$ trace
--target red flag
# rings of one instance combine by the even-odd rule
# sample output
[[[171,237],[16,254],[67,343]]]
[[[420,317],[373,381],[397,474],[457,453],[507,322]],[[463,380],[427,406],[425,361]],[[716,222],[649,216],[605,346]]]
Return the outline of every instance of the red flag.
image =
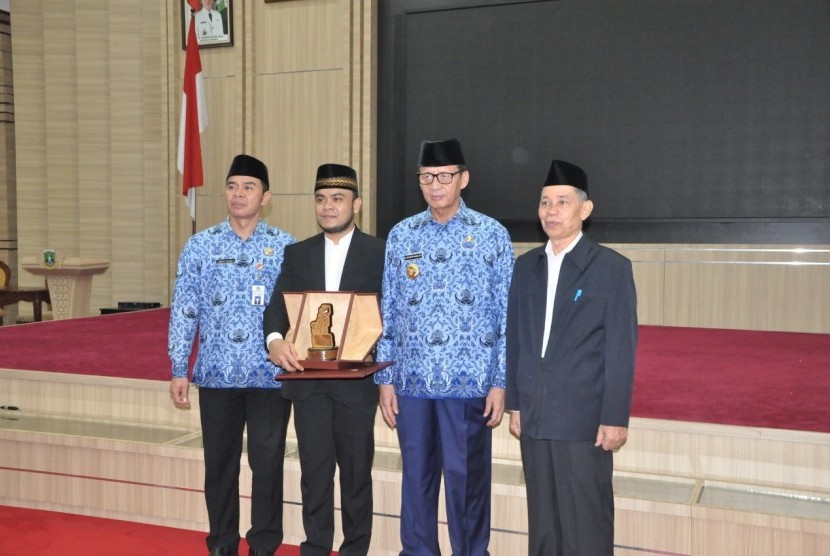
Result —
[[[191,218],[195,220],[195,188],[203,186],[204,182],[200,134],[207,126],[207,117],[199,49],[195,28],[195,18],[191,16],[189,24],[184,75],[177,162],[177,168],[183,177],[183,194],[190,209]],[[199,0],[187,0],[194,12],[202,9]]]

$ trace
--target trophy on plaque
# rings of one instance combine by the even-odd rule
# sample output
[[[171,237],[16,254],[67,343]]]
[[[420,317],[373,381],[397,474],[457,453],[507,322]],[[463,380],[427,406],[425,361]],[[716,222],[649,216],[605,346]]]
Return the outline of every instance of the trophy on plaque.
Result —
[[[337,359],[338,348],[335,344],[335,337],[331,330],[332,323],[333,309],[332,303],[325,302],[320,304],[317,310],[316,319],[310,322],[311,340],[311,346],[307,351],[309,360],[318,361],[331,361]]]
[[[392,361],[378,362],[373,360],[372,353],[382,333],[382,325],[378,295],[374,293],[364,293],[344,291],[307,291],[303,292],[283,292],[290,327],[284,338],[294,344],[298,354],[307,354],[307,359],[300,361],[306,372],[284,373],[276,376],[274,380],[297,380],[322,378],[333,379],[360,379],[391,365]]]
[[[294,344],[298,353],[308,357],[300,361],[305,370],[345,371],[337,376],[343,379],[347,373],[353,377],[362,376],[391,364],[391,362],[373,362],[372,352],[382,333],[382,326],[378,296],[374,293],[363,293],[344,291],[306,291],[302,292],[283,292],[290,326],[285,338]],[[318,373],[287,373],[279,376],[283,379],[309,378]]]

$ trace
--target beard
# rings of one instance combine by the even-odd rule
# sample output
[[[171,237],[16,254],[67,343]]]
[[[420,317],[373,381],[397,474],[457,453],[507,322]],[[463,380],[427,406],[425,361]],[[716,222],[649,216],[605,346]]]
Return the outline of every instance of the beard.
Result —
[[[348,230],[352,226],[354,222],[354,218],[352,217],[347,221],[342,224],[333,226],[320,226],[323,231],[330,234],[336,234]]]

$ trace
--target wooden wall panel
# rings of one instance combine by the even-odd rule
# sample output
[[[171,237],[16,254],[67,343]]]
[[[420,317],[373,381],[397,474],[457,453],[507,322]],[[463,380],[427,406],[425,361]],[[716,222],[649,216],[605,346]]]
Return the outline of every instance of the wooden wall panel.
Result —
[[[809,248],[787,245],[609,245],[627,256],[633,261],[639,299],[638,309],[641,324],[824,333],[830,332],[830,291],[825,285],[830,279],[830,246],[813,246]]]
[[[344,82],[343,70],[327,70],[257,76],[256,88],[256,111],[262,123],[256,131],[255,140],[261,152],[266,153],[271,162],[275,193],[312,195],[316,170],[320,163],[342,161],[344,140],[341,123],[343,116],[341,101]]]
[[[45,95],[42,111],[46,134],[46,155],[44,161],[47,170],[46,181],[42,185],[45,189],[45,211],[39,220],[45,216],[47,235],[39,245],[31,245],[21,233],[20,249],[22,256],[37,254],[42,249],[48,247],[58,251],[59,255],[70,256],[81,255],[79,229],[80,212],[77,156],[78,142],[77,127],[78,117],[77,81],[78,77],[76,38],[79,34],[77,15],[73,12],[67,13],[60,9],[53,9],[45,3],[40,6],[42,10],[42,32],[44,65],[43,84]],[[32,195],[32,190],[20,186],[25,176],[17,176],[20,195]],[[21,228],[29,222],[20,222]],[[18,35],[13,30],[13,38]]]
[[[271,209],[265,218],[272,224],[287,230],[300,240],[318,232],[313,211],[313,187],[317,167],[324,162],[351,163],[344,156],[344,147],[347,143],[343,123],[344,118],[343,95],[346,86],[345,73],[340,69],[256,75],[254,112],[259,115],[254,130],[254,140],[263,157],[270,161],[273,199]]]
[[[0,13],[0,259],[7,263],[13,269],[17,267],[16,246],[16,212],[15,163],[14,110],[12,52],[9,15]],[[10,306],[10,311],[0,307],[0,317],[5,313],[16,315],[16,307]]]
[[[357,171],[363,202],[361,214],[357,217],[357,223],[365,231],[373,234],[376,230],[377,197],[376,164],[376,110],[375,95],[377,76],[376,68],[377,48],[375,43],[377,14],[377,3],[371,0],[359,0],[352,3],[351,18],[350,45],[351,61],[349,65],[350,85],[347,106],[350,115],[349,122],[349,152],[346,158]]]
[[[241,139],[238,134],[241,127],[235,108],[242,100],[240,96],[239,78],[235,76],[217,77],[205,79],[205,93],[207,98],[209,123],[202,135],[202,151],[205,179],[205,185],[197,190],[198,202],[203,201],[202,197],[219,196],[222,200],[221,204],[224,209],[224,194],[227,172],[233,157],[241,152],[247,152],[256,156],[253,152],[240,148]],[[205,222],[205,226],[210,226],[213,222]],[[223,110],[226,105],[229,109]]]
[[[12,41],[15,93],[15,147],[16,183],[12,186],[16,189],[17,205],[17,229],[10,231],[20,250],[22,242],[42,247],[46,242],[47,227],[45,218],[47,165],[45,161],[46,149],[46,131],[43,108],[46,95],[44,88],[44,73],[46,63],[44,53],[42,11],[35,3],[26,3],[21,6],[15,3],[15,15]],[[20,271],[19,260],[16,271],[20,285],[39,285],[40,281]]]
[[[115,12],[108,17],[110,34],[108,49],[114,62],[109,70],[110,133],[112,138],[109,154],[112,200],[107,222],[94,228],[84,222],[85,234],[89,239],[82,244],[97,256],[103,256],[111,261],[110,271],[100,277],[102,282],[107,281],[110,287],[117,282],[122,291],[139,290],[121,300],[142,300],[139,281],[144,275],[142,271],[145,261],[143,255],[143,211],[135,208],[144,206],[144,154],[140,131],[143,123],[142,85],[143,81],[142,60],[139,55],[143,47],[142,33],[136,33],[136,26],[141,23],[127,13]],[[108,242],[97,242],[92,239],[106,237],[107,231],[112,239]],[[87,193],[85,187],[80,191],[85,200]],[[81,214],[87,214],[85,201]],[[105,89],[107,84],[105,79],[101,88]],[[120,300],[112,298],[111,303]]]
[[[731,511],[727,509],[701,507],[693,508],[692,537],[695,555],[704,556],[718,556],[726,554],[738,556],[764,556],[799,555],[810,556],[830,553],[830,525],[827,521],[803,519],[783,516]]]
[[[37,257],[46,246],[57,250],[60,256],[83,256],[109,259],[111,270],[94,280],[90,313],[121,300],[168,301],[170,281],[166,262],[169,243],[167,110],[166,69],[166,5],[162,2],[79,0],[71,1],[16,2],[12,39],[15,55],[18,121],[15,128],[20,172],[17,180],[19,253]],[[41,279],[21,273],[21,282],[33,284]]]
[[[665,284],[665,256],[663,251],[658,245],[654,248],[633,248],[623,245],[607,245],[630,259],[632,263],[635,282],[637,286],[637,305],[638,319],[641,324],[661,324],[665,322],[664,314]]]
[[[12,270],[12,285],[17,285],[17,274],[14,270],[18,267],[17,254],[17,213],[15,164],[14,107],[11,36],[10,31],[10,19],[8,14],[0,13],[0,260],[4,261]],[[17,304],[0,308],[0,324],[14,322],[18,314]]]
[[[304,0],[302,1],[278,2],[256,6],[256,17],[253,22],[253,32],[256,42],[254,74],[258,75],[274,73],[287,73],[340,68],[349,61],[344,49],[348,44],[348,34],[350,30],[350,0]]]
[[[17,10],[15,14],[15,28],[23,28],[24,32],[13,32],[13,48],[16,64],[14,71],[17,97],[15,101],[16,123],[16,153],[17,179],[16,188],[19,192],[17,201],[18,237],[42,246],[45,242],[46,228],[43,216],[46,201],[44,197],[47,170],[44,161],[46,150],[46,130],[43,119],[44,87],[37,85],[42,84],[45,63],[40,10]],[[18,268],[19,283],[23,285],[34,285],[34,278],[21,275]],[[33,190],[28,194],[23,194],[23,188]],[[28,60],[25,64],[20,64],[21,59]]]
[[[171,291],[173,274],[168,271],[167,263],[171,240],[171,212],[168,200],[170,191],[176,187],[169,182],[169,174],[173,175],[176,157],[170,143],[166,141],[168,125],[167,75],[168,57],[165,47],[167,34],[165,25],[167,21],[164,7],[145,2],[142,6],[141,34],[142,42],[140,51],[142,80],[140,84],[142,109],[141,130],[141,180],[136,186],[144,195],[138,228],[135,232],[144,239],[139,250],[143,263],[129,282],[119,271],[120,263],[136,255],[130,252],[122,253],[117,244],[113,244],[112,300],[141,300],[167,303]]]
[[[830,245],[804,247],[787,245],[722,245],[609,244],[608,246],[629,258],[632,262],[638,297],[638,316],[640,324],[674,326],[823,333],[830,333],[830,290],[826,286],[830,281]],[[518,257],[537,244],[515,244],[515,252]]]
[[[817,246],[808,250],[783,246],[745,246],[736,248],[711,246],[695,246],[685,249],[666,249],[666,297],[665,320],[675,325],[714,328],[723,327],[728,328],[830,333],[830,289],[826,288],[830,280],[830,250]]]

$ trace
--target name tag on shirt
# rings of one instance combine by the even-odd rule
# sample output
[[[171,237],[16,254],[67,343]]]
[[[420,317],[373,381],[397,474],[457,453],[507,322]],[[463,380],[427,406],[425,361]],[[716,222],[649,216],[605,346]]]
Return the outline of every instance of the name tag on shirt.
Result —
[[[266,293],[264,285],[258,285],[256,284],[252,286],[252,294],[251,301],[252,305],[256,306],[260,306],[265,305],[265,295]]]

